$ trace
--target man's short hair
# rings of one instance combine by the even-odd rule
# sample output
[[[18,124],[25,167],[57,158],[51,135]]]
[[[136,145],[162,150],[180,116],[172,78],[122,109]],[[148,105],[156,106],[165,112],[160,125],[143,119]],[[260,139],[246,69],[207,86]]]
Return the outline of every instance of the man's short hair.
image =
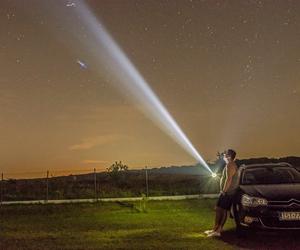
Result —
[[[225,154],[230,156],[232,160],[234,160],[236,156],[236,152],[232,149],[227,149],[225,152]]]

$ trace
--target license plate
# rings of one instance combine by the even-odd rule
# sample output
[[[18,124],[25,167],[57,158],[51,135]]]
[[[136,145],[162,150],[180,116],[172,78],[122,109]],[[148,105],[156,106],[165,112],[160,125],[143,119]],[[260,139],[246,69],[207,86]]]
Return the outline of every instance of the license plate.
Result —
[[[300,220],[300,212],[281,212],[280,215],[279,219],[282,220],[287,221],[291,221]]]

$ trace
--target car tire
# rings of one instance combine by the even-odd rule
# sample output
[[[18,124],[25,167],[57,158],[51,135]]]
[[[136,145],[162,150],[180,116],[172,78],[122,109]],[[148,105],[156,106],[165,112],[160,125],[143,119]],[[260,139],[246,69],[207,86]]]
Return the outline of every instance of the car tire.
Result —
[[[239,211],[238,207],[239,205],[235,203],[234,205],[233,203],[233,216],[235,221],[236,227],[236,233],[238,237],[243,237],[247,236],[250,230],[246,227],[242,225],[241,224]]]
[[[249,236],[249,232],[248,228],[245,227],[240,225],[236,225],[236,235],[240,238],[245,238],[248,234]]]

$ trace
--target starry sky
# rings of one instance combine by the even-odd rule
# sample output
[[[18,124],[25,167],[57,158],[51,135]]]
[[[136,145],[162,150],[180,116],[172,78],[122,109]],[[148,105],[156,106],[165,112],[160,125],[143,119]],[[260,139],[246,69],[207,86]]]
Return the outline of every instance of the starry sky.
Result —
[[[259,157],[277,157],[291,155],[300,155],[300,115],[300,1],[209,1],[183,0],[177,1],[95,0],[87,2],[94,14],[101,19],[107,29],[134,64],[178,123],[205,160],[214,160],[217,152],[231,147],[237,151],[238,158]],[[89,69],[94,66],[89,50],[79,45],[68,32],[73,29],[86,41],[92,39],[79,18],[72,20],[74,9],[78,7],[72,1],[2,0],[0,4],[0,129],[0,172],[22,172],[73,169],[96,169],[103,170],[117,160],[122,160],[132,168],[192,164],[196,161],[142,113],[126,94],[126,90],[118,89],[111,79],[107,77],[101,67],[97,65],[97,71]],[[78,60],[87,66],[82,67]]]

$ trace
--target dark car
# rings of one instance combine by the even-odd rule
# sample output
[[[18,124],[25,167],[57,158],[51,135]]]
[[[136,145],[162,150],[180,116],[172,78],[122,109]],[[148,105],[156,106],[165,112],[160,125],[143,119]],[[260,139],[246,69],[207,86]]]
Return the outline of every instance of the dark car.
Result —
[[[232,208],[232,212],[236,223],[238,233],[243,234],[246,230],[251,228],[270,229],[300,229],[300,171],[287,163],[278,163],[274,164],[264,164],[242,165],[238,171],[238,186]]]

